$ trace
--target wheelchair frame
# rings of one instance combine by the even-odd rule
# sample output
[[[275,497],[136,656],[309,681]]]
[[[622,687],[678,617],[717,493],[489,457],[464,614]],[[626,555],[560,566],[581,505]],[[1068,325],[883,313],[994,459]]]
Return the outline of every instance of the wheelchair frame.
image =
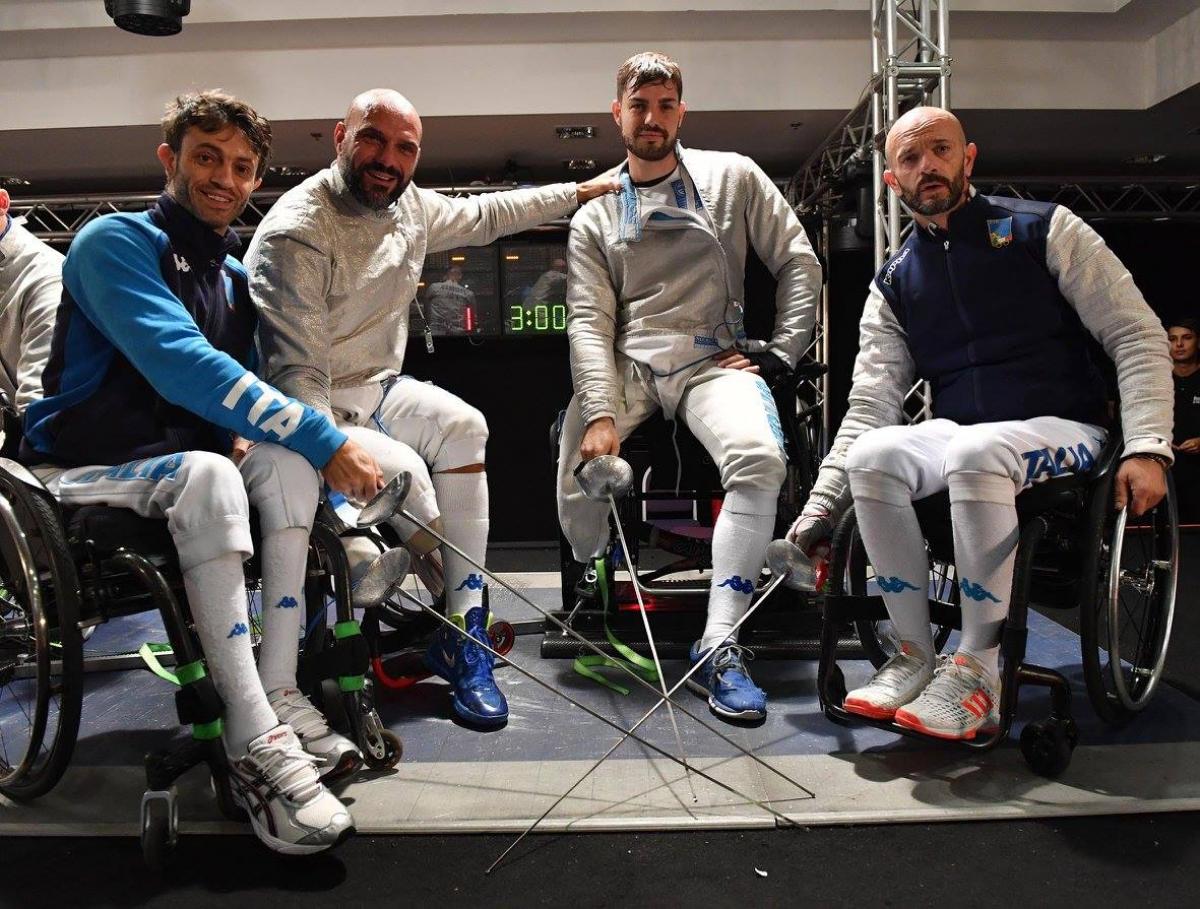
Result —
[[[66,771],[76,739],[81,712],[83,667],[81,629],[112,618],[157,609],[162,616],[180,684],[175,701],[180,722],[193,726],[193,739],[179,747],[146,755],[147,790],[142,802],[142,840],[145,857],[153,867],[165,865],[176,841],[178,818],[173,781],[200,762],[209,765],[221,812],[232,819],[242,820],[229,788],[225,755],[220,743],[222,705],[206,671],[182,593],[182,580],[168,539],[164,551],[144,552],[130,546],[104,547],[86,536],[68,538],[66,511],[25,467],[7,459],[0,459],[0,551],[8,568],[20,566],[20,573],[2,580],[7,597],[0,601],[0,659],[6,642],[18,642],[11,666],[0,663],[0,675],[31,677],[36,705],[23,760],[0,768],[0,793],[15,799],[31,799],[49,792]],[[353,618],[349,561],[339,539],[339,523],[328,508],[321,508],[313,525],[305,586],[308,616],[298,675],[316,694],[332,725],[354,737],[370,770],[393,767],[403,754],[401,740],[383,726],[374,708],[371,683],[366,677],[370,653],[379,647],[367,641]],[[330,598],[334,601],[336,624],[330,630],[324,620]],[[49,721],[51,698],[59,697],[57,721]],[[70,511],[78,516],[95,505]]]
[[[1148,703],[1160,678],[1169,642],[1178,572],[1178,529],[1173,484],[1169,473],[1167,496],[1151,513],[1153,544],[1166,543],[1169,559],[1150,558],[1133,581],[1148,587],[1152,596],[1161,584],[1164,603],[1155,616],[1148,613],[1144,624],[1150,626],[1152,666],[1146,678],[1139,667],[1142,652],[1129,672],[1133,682],[1126,685],[1116,626],[1100,629],[1100,606],[1109,620],[1118,619],[1120,585],[1131,581],[1120,564],[1127,518],[1124,511],[1113,516],[1110,506],[1120,449],[1119,430],[1115,428],[1090,475],[1045,482],[1047,507],[1030,511],[1017,505],[1022,517],[1008,616],[1001,632],[1001,679],[1000,726],[990,734],[958,743],[966,747],[986,751],[1002,742],[1012,729],[1020,687],[1027,684],[1050,688],[1051,710],[1046,718],[1025,724],[1019,745],[1030,768],[1049,778],[1065,771],[1078,740],[1078,729],[1071,712],[1070,684],[1060,672],[1025,663],[1029,608],[1032,603],[1057,608],[1079,605],[1084,676],[1089,696],[1099,717],[1112,725],[1125,722]],[[878,622],[888,619],[882,597],[865,595],[865,564],[853,564],[864,557],[853,508],[844,517],[834,535],[829,592],[824,601],[818,681],[819,700],[826,717],[841,725],[864,724],[915,737],[927,737],[888,720],[875,720],[845,711],[846,682],[837,660],[838,636],[852,623],[877,669],[888,656],[878,639]],[[934,519],[930,499],[916,505],[928,541],[935,525],[943,538],[930,542],[931,560],[952,565],[952,538],[947,556],[945,509]],[[939,650],[952,629],[961,629],[961,609],[953,602],[930,601],[930,611]],[[1060,575],[1064,567],[1078,567],[1078,577],[1066,583]],[[1111,655],[1106,668],[1098,655],[1106,651]],[[1049,565],[1037,561],[1051,556]]]

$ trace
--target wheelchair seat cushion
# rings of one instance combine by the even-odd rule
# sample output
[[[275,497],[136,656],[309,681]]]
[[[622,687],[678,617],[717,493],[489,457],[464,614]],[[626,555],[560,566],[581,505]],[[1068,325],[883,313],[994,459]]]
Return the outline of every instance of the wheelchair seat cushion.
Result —
[[[174,553],[174,548],[165,519],[144,518],[127,509],[98,505],[87,505],[74,508],[68,506],[64,508],[68,539],[74,544],[81,544],[90,540],[101,554],[111,553],[122,547],[147,555],[162,555]]]

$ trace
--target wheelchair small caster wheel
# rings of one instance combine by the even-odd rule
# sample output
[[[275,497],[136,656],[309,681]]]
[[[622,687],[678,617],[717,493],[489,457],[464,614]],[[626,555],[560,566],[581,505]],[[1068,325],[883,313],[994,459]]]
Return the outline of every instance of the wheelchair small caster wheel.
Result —
[[[1078,732],[1074,720],[1051,718],[1028,723],[1023,730],[1020,739],[1021,751],[1029,767],[1040,776],[1053,778],[1065,771],[1071,760],[1073,750],[1078,740]]]
[[[367,767],[372,770],[386,770],[395,767],[401,759],[403,752],[403,747],[400,738],[389,730],[384,729],[377,732],[366,745],[363,751],[364,760]]]
[[[141,825],[140,842],[145,863],[153,872],[162,873],[170,868],[178,838],[178,812],[175,789],[166,790],[151,790],[144,793],[141,805]]]
[[[491,646],[497,653],[503,656],[510,652],[515,642],[515,627],[507,621],[499,620],[492,623],[488,630]]]

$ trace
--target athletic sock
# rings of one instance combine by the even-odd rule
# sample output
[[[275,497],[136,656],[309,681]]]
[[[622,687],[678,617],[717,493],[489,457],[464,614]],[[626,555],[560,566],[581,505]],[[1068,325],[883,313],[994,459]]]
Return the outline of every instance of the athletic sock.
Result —
[[[749,608],[755,584],[760,575],[774,527],[774,496],[768,506],[759,495],[734,489],[728,492],[714,527],[712,542],[713,576],[705,628],[700,643],[701,652],[736,636],[731,634],[732,628]],[[753,513],[770,509],[770,514]]]
[[[847,471],[854,500],[859,532],[883,596],[889,616],[900,639],[917,647],[928,660],[934,652],[928,602],[929,564],[923,537],[912,502],[912,492],[902,481],[878,470],[860,468]]]
[[[306,614],[304,590],[309,534],[306,528],[289,527],[264,536],[262,540],[261,555],[263,577],[262,590],[262,637],[258,667],[263,689],[267,692],[286,687],[296,688],[299,639]]]
[[[1019,534],[1014,485],[1010,478],[981,472],[961,471],[948,476],[956,562],[962,609],[962,632],[959,650],[973,656],[993,678],[998,677],[1000,627],[1007,616],[1012,585],[1015,554]]]
[[[246,591],[241,556],[236,553],[229,553],[195,566],[182,574],[195,626],[215,687],[224,705],[224,739],[228,753],[236,758],[244,754],[250,741],[279,724],[266,698],[255,666],[250,633]]]
[[[485,564],[489,525],[489,501],[486,471],[469,473],[433,473],[432,479],[445,537],[479,564]],[[479,569],[446,546],[442,546],[443,566],[448,614],[463,616],[471,609],[482,605],[483,575]]]

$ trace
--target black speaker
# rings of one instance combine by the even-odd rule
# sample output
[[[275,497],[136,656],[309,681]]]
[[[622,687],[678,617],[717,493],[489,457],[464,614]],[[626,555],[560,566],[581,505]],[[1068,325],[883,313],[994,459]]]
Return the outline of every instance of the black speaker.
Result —
[[[179,33],[182,28],[182,19],[190,13],[191,0],[105,0],[105,11],[121,29],[137,34],[153,36],[167,36]]]

